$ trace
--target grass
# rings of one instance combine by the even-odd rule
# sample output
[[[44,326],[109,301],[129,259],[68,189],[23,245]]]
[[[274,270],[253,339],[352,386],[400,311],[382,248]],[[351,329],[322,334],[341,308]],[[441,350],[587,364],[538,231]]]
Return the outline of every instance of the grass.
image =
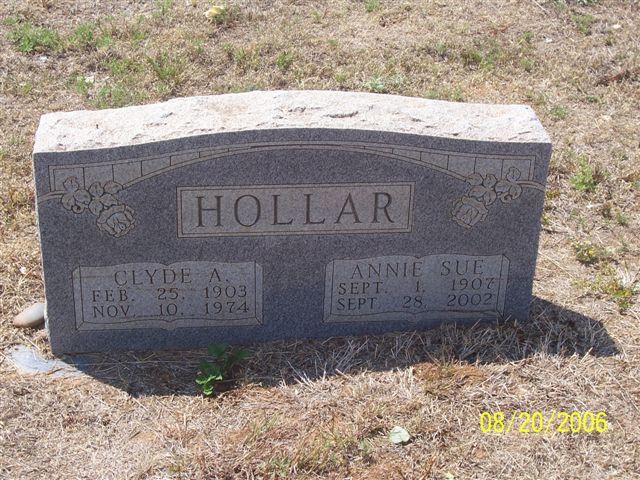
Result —
[[[248,347],[251,355],[236,376],[234,388],[204,399],[193,380],[205,352],[164,352],[91,356],[88,375],[76,378],[21,375],[4,356],[0,363],[0,478],[363,478],[488,479],[632,478],[640,468],[637,448],[640,432],[637,373],[640,366],[640,248],[640,145],[636,142],[640,61],[635,25],[640,24],[640,10],[631,2],[565,0],[508,3],[426,2],[232,2],[224,22],[204,17],[212,2],[113,2],[73,2],[73,16],[67,2],[0,2],[0,198],[0,353],[16,345],[31,345],[47,357],[50,350],[43,331],[13,329],[9,320],[25,306],[43,298],[30,154],[39,116],[48,111],[105,108],[155,102],[171,97],[268,89],[336,89],[381,92],[455,101],[531,104],[555,145],[547,186],[531,317],[526,322],[464,328],[449,325],[427,332],[316,341],[278,342]],[[481,411],[558,411],[562,409],[606,411],[612,427],[606,434],[482,434],[478,422]],[[412,435],[407,445],[391,444],[388,433],[400,425]]]
[[[582,192],[594,192],[602,176],[598,174],[593,167],[583,155],[578,160],[578,168],[576,173],[570,179],[572,187],[575,189]]]
[[[596,18],[589,14],[575,14],[571,16],[576,27],[581,34],[586,35],[590,35],[592,32],[592,25],[596,22]]]
[[[365,9],[367,13],[371,13],[376,11],[380,9],[380,0],[365,0]]]
[[[589,241],[583,241],[579,242],[576,242],[572,245],[578,261],[587,265],[591,265],[605,260],[610,257],[610,253],[603,247],[596,245]]]
[[[44,26],[34,26],[31,22],[19,20],[15,17],[10,17],[6,23],[10,26],[9,38],[20,52],[25,53],[42,53],[53,52],[57,50],[61,47],[61,39],[56,31]]]
[[[279,69],[283,71],[287,71],[293,63],[294,58],[292,53],[288,52],[281,52],[278,56],[276,60],[276,64]]]

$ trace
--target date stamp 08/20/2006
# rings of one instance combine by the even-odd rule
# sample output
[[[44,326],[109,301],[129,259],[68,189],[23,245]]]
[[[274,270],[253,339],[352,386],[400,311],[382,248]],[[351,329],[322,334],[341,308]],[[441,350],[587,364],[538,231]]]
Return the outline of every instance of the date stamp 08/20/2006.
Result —
[[[551,434],[558,433],[605,433],[609,428],[606,412],[602,411],[595,412],[591,411],[560,411],[552,410],[548,412],[536,411],[515,411],[510,414],[500,411],[484,411],[479,414],[479,426],[482,433],[508,433],[513,431],[521,433]]]

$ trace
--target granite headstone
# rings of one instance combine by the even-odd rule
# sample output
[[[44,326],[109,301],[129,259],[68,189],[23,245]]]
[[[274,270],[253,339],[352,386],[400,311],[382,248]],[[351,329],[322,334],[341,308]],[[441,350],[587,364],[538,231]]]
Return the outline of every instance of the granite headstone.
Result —
[[[446,322],[469,322],[528,318],[547,168],[552,145],[533,111],[528,106],[464,104],[385,95],[323,91],[276,91],[175,99],[164,103],[110,110],[44,114],[36,135],[33,159],[46,297],[46,324],[54,353],[201,347],[213,342],[246,343],[279,339],[367,334],[428,328]]]

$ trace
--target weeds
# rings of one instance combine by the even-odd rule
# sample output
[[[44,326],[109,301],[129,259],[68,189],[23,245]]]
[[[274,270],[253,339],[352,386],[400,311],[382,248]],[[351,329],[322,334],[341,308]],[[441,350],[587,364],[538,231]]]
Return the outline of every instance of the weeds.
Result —
[[[96,41],[97,37],[96,32],[96,25],[92,22],[88,22],[84,23],[79,23],[70,39],[70,43],[80,49],[87,50],[96,48]]]
[[[369,81],[365,82],[364,87],[371,92],[378,93],[386,93],[388,90],[385,82],[383,78],[379,76],[374,76]]]
[[[90,79],[80,74],[76,74],[71,77],[69,81],[69,85],[79,94],[84,97],[87,97],[90,90],[93,85],[93,79]]]
[[[578,171],[571,177],[570,182],[573,188],[579,191],[586,192],[594,192],[599,182],[599,175],[596,175],[593,167],[589,163],[584,156],[580,156],[578,162]]]
[[[9,35],[9,39],[18,49],[21,53],[33,53],[38,52],[43,53],[57,51],[61,46],[61,41],[57,32],[51,29],[45,27],[35,26],[28,22],[23,22],[14,18],[6,22],[12,26]]]
[[[578,31],[584,35],[590,35],[592,32],[592,26],[595,22],[596,18],[591,15],[587,14],[572,14],[572,19]]]
[[[492,70],[507,57],[507,53],[501,45],[495,39],[489,39],[479,44],[462,48],[460,52],[460,59],[465,67],[471,68],[475,67],[479,67]]]
[[[380,0],[366,0],[365,3],[365,9],[367,13],[371,13],[380,9]]]
[[[148,62],[157,78],[161,83],[159,90],[162,93],[174,93],[182,81],[184,69],[184,62],[177,56],[171,56],[164,52],[152,57],[147,57]]]
[[[586,286],[596,293],[607,295],[610,299],[616,303],[621,314],[627,311],[634,303],[634,298],[640,291],[640,285],[636,278],[620,272],[616,272],[614,268],[609,265],[596,275],[595,280],[588,282]]]
[[[278,55],[276,62],[276,66],[282,71],[287,71],[291,66],[293,62],[293,54],[287,52],[283,52]]]
[[[610,253],[605,248],[595,245],[589,241],[579,241],[572,244],[577,260],[586,265],[592,265],[594,264],[610,258]]]
[[[232,370],[242,361],[249,357],[249,353],[245,350],[232,348],[225,344],[213,344],[208,347],[208,353],[212,358],[212,362],[204,361],[201,362],[196,380],[196,384],[205,396],[212,396],[215,392],[216,382],[229,380],[232,374]]]
[[[550,115],[556,120],[561,120],[565,119],[568,115],[568,110],[563,106],[554,106],[550,111]]]
[[[148,97],[145,93],[128,87],[119,83],[114,84],[108,84],[101,87],[97,93],[93,105],[97,108],[101,109],[108,108],[117,108],[131,105],[143,102]]]

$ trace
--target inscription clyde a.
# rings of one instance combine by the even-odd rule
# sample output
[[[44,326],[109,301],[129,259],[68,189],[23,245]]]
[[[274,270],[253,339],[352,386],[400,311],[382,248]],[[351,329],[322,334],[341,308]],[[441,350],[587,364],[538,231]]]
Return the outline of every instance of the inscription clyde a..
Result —
[[[223,263],[203,261],[186,261],[166,265],[158,263],[136,263],[96,267],[86,266],[78,267],[73,273],[74,296],[76,313],[76,329],[81,330],[148,328],[172,329],[182,327],[259,325],[262,320],[262,271],[260,265],[252,262],[238,263]]]
[[[377,183],[373,184],[335,184],[181,187],[177,189],[178,236],[183,237],[308,234],[371,233],[390,232],[411,232],[414,183]]]

